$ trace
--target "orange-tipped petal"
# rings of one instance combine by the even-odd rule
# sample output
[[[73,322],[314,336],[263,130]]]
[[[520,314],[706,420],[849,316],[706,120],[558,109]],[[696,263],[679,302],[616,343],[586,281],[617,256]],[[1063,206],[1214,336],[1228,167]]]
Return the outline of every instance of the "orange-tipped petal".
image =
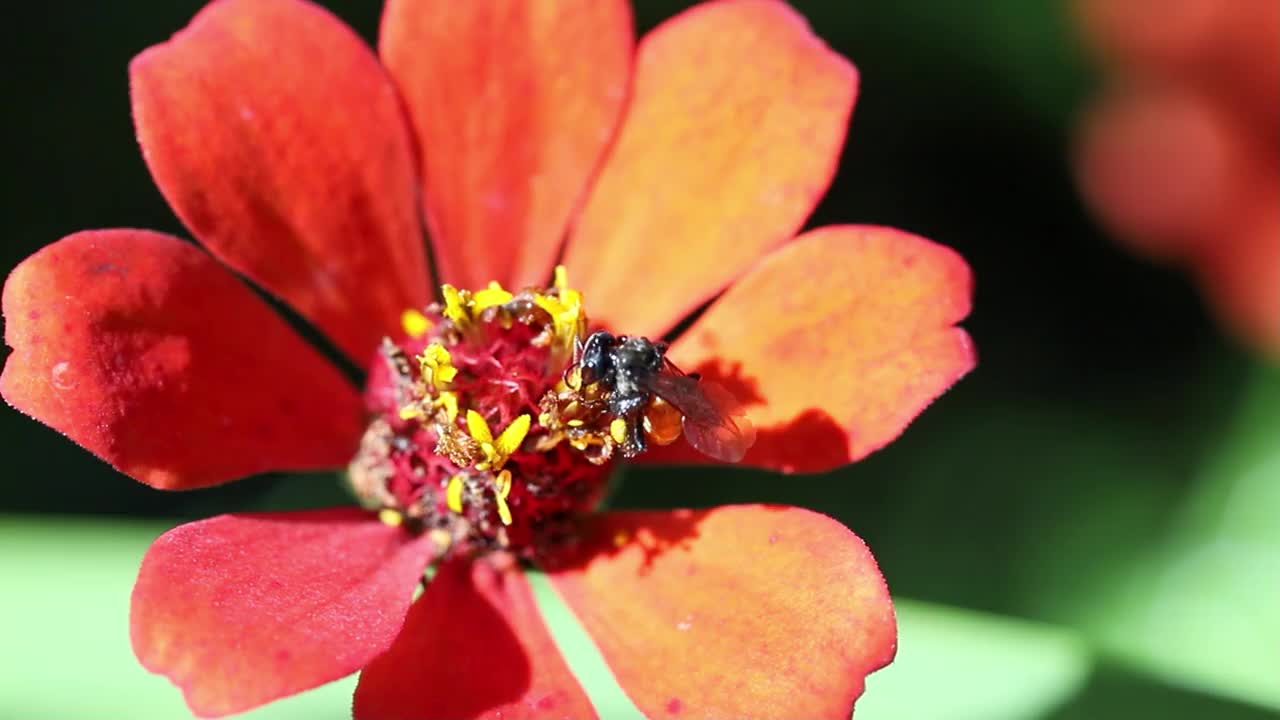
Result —
[[[188,706],[202,718],[232,714],[335,680],[356,671],[391,646],[408,611],[417,582],[432,557],[433,547],[424,535],[415,539],[401,528],[384,525],[367,512],[351,508],[286,513],[225,515],[179,526],[157,539],[145,555],[132,596],[131,635],[135,653],[147,669],[167,676],[182,689]]]
[[[719,291],[767,250],[791,238],[825,192],[836,167],[857,88],[856,70],[813,34],[802,17],[778,0],[722,0],[702,4],[664,23],[644,38],[638,49],[632,100],[617,142],[612,148],[567,248],[566,264],[589,301],[593,319],[621,332],[654,336],[668,329],[684,315]]]
[[[3,302],[7,344],[13,349],[0,378],[0,391],[7,402],[57,430],[137,480],[161,489],[185,489],[209,485],[268,470],[325,468],[346,465],[360,436],[362,408],[358,394],[344,378],[249,289],[199,248],[167,235],[139,230],[105,230],[76,233],[40,250],[15,268],[4,285]]]
[[[383,18],[379,50],[405,101],[419,140],[426,209],[443,280],[464,287],[482,287],[494,279],[509,287],[546,283],[570,218],[617,124],[625,99],[633,46],[630,10],[625,0],[554,0],[548,3],[519,0],[389,0]]]
[[[530,720],[560,718],[589,720],[597,717],[592,705],[561,657],[540,616],[526,578],[514,567],[498,570],[486,561],[453,560],[442,566],[412,609],[394,646],[364,669],[355,693],[354,716],[358,720],[416,720],[420,718],[521,718]]]
[[[697,371],[728,389],[742,405],[757,431],[757,439],[742,463],[792,472],[823,471],[858,459],[894,440],[925,407],[973,367],[976,360],[972,341],[962,329],[953,326],[969,313],[972,281],[968,266],[953,250],[890,227],[834,226],[811,231],[767,257],[718,299],[671,348],[668,356],[685,371]],[[640,456],[642,462],[712,461],[681,442]]]
[[[795,507],[732,506],[703,511],[609,513],[598,520],[579,557],[550,575],[552,582],[594,639],[623,689],[648,718],[709,717],[848,718],[868,674],[892,661],[896,647],[896,623],[886,585],[869,550],[853,533],[828,517]]]
[[[401,311],[424,304],[431,296],[417,206],[411,139],[395,90],[373,54],[350,29],[325,10],[302,0],[220,0],[203,9],[185,30],[136,56],[130,67],[134,119],[143,154],[157,184],[179,217],[214,255],[287,302],[322,329],[352,358],[365,359],[384,334],[397,335]]]

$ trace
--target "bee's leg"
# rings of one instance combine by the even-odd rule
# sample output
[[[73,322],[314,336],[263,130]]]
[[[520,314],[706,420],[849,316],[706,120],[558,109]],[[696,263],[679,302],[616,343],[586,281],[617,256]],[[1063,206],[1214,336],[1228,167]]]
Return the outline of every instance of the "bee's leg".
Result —
[[[636,417],[627,417],[627,438],[623,448],[625,457],[633,457],[644,452],[647,448],[647,440],[643,425],[643,420],[640,414],[636,414]]]

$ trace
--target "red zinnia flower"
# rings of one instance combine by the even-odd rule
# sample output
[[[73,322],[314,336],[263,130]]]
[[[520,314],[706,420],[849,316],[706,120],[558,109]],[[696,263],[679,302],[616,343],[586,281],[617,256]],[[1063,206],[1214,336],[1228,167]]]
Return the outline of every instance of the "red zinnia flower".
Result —
[[[893,658],[896,628],[885,584],[863,542],[833,520],[802,509],[754,507],[588,515],[611,463],[647,443],[676,442],[638,459],[707,461],[677,438],[680,414],[647,396],[635,414],[613,407],[623,388],[585,374],[572,355],[590,320],[621,333],[658,336],[706,301],[715,300],[670,347],[669,359],[722,384],[744,404],[760,435],[742,462],[786,472],[828,470],[879,449],[974,363],[971,343],[955,324],[969,312],[970,271],[954,252],[904,232],[875,227],[833,226],[793,237],[832,177],[855,94],[856,73],[780,1],[728,0],[701,5],[661,25],[634,48],[624,0],[438,2],[393,0],[385,7],[379,60],[334,16],[301,0],[220,0],[171,41],[145,51],[131,65],[133,112],[144,156],[164,196],[207,251],[153,231],[109,230],[75,233],[40,251],[12,271],[2,297],[11,354],[0,383],[5,399],[144,483],[166,490],[202,487],[267,470],[349,466],[353,487],[370,508],[221,516],[177,527],[148,550],[133,594],[132,641],[142,664],[178,683],[193,711],[210,717],[244,710],[363,669],[353,708],[357,718],[595,716],[540,619],[519,563],[535,560],[596,641],[623,688],[646,715],[846,717],[866,674]],[[371,361],[364,402],[335,369],[219,261],[288,303],[354,358]],[[433,304],[419,222],[426,217],[445,290]],[[583,294],[552,273],[558,254]],[[431,563],[441,563],[419,600],[412,596]]]
[[[1182,265],[1193,273],[1205,297],[1230,331],[1280,359],[1280,161],[1275,130],[1280,122],[1280,5],[1270,0],[1080,0],[1075,4],[1087,37],[1109,63],[1109,88],[1083,118],[1078,173],[1083,192],[1105,223],[1122,239],[1150,256]]]

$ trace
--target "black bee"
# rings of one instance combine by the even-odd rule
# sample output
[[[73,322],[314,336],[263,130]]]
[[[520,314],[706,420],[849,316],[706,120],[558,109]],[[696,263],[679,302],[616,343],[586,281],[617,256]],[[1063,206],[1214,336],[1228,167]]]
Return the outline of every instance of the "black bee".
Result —
[[[656,397],[665,401],[680,413],[683,434],[693,447],[706,455],[725,462],[738,462],[755,441],[755,431],[731,394],[718,385],[700,379],[697,374],[685,374],[665,357],[667,343],[636,336],[615,336],[605,331],[595,331],[582,343],[577,363],[584,383],[598,382],[606,391],[606,401],[611,414],[627,421],[628,438],[623,445],[624,454],[630,456],[646,450],[647,442],[643,419]]]

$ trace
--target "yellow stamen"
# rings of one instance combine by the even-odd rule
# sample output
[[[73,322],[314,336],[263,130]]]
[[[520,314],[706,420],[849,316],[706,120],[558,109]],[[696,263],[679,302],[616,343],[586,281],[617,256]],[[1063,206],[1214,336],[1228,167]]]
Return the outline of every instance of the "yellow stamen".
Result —
[[[446,412],[446,417],[451,424],[456,420],[459,412],[459,404],[458,393],[451,391],[441,391],[436,399],[433,403],[434,407],[444,408]]]
[[[404,331],[412,338],[422,338],[430,328],[432,324],[430,320],[419,310],[410,308],[404,311],[401,316],[401,321]]]
[[[469,433],[473,439],[482,444],[493,444],[493,437],[489,427],[483,417],[476,410],[468,409],[466,417],[466,421]]]
[[[498,282],[492,280],[486,288],[472,293],[472,313],[476,314],[489,307],[501,305],[511,300],[513,295],[502,287]]]
[[[510,525],[513,519],[510,509],[506,501],[510,493],[512,484],[512,476],[509,470],[502,470],[494,479],[494,489],[497,508],[500,520],[505,525]]]
[[[495,443],[496,449],[505,459],[518,450],[527,435],[531,425],[531,417],[527,414],[521,414],[500,434]]]
[[[568,287],[567,272],[563,265],[555,267],[554,294],[535,293],[534,302],[552,317],[554,338],[552,345],[556,352],[566,356],[572,352],[574,345],[586,332],[586,317],[582,307],[582,297],[581,293]]]
[[[378,516],[379,520],[384,524],[389,526],[396,527],[402,524],[404,518],[402,513],[397,510],[389,508],[385,508],[379,511]]]
[[[484,456],[483,460],[475,464],[475,468],[483,470],[500,470],[511,454],[518,450],[527,435],[531,425],[531,415],[523,414],[511,422],[495,440],[491,430],[482,416],[474,410],[468,409],[466,419],[469,435],[475,440]]]
[[[446,488],[446,503],[449,509],[455,513],[462,513],[463,509],[462,498],[462,493],[464,486],[464,477],[460,474],[451,477]]]
[[[441,289],[445,302],[443,312],[444,316],[460,326],[465,326],[470,319],[467,309],[470,293],[466,291],[461,291],[449,284],[443,284]]]
[[[400,419],[407,421],[417,419],[423,416],[420,406],[416,404],[403,406],[398,412]]]
[[[421,373],[435,388],[439,389],[444,387],[456,378],[458,371],[452,364],[452,357],[448,350],[441,344],[437,342],[433,342],[426,347],[418,358]]]

